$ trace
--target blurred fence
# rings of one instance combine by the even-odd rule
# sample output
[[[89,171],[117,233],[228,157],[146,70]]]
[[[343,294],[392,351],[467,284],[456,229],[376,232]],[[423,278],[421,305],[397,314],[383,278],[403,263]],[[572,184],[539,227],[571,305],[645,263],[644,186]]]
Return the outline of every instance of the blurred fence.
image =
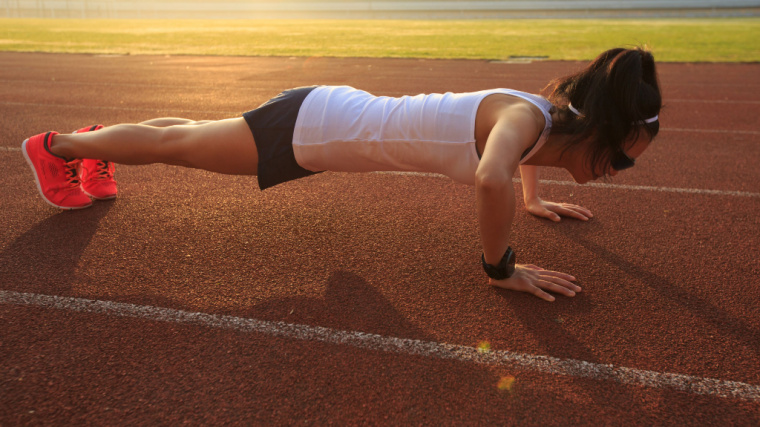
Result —
[[[495,1],[408,1],[398,0],[374,1],[340,0],[325,1],[307,0],[294,1],[230,0],[223,1],[177,0],[0,0],[0,17],[89,18],[203,18],[227,19],[232,18],[415,18],[530,18],[585,17],[720,16],[760,16],[760,0],[548,0],[526,1],[509,0]]]

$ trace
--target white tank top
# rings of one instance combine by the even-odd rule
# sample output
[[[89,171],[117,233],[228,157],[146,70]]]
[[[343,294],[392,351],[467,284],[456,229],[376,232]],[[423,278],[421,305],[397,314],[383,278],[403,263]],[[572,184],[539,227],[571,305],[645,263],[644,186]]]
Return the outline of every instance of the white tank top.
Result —
[[[439,173],[465,184],[474,185],[479,158],[475,142],[475,119],[479,104],[486,96],[497,93],[515,96],[533,103],[544,113],[546,125],[537,142],[521,160],[521,164],[528,160],[545,142],[551,127],[550,102],[543,97],[507,89],[497,89],[468,93],[423,94],[398,98],[378,96],[347,86],[320,86],[313,90],[305,99],[299,111],[294,131],[293,146],[296,162],[305,169],[315,171],[367,172],[372,171],[410,171]]]

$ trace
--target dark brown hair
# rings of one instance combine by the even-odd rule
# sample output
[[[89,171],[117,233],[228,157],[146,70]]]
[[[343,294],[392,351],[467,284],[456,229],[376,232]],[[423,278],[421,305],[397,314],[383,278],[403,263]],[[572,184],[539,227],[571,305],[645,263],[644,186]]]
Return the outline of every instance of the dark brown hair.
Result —
[[[591,139],[591,148],[586,158],[593,171],[600,170],[609,172],[611,158],[625,148],[626,141],[637,139],[643,130],[652,140],[659,131],[659,120],[648,124],[643,121],[658,115],[662,106],[662,102],[653,55],[643,48],[615,48],[604,52],[583,69],[578,72],[551,82],[543,91],[549,92],[548,98],[558,109],[558,118],[552,125],[551,133],[571,135],[565,150],[587,139]],[[580,117],[569,110],[568,102],[581,113]]]

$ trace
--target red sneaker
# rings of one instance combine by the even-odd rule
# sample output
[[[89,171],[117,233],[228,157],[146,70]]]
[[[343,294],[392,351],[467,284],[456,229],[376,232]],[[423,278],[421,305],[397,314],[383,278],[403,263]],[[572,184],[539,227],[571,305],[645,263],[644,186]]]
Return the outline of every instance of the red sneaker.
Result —
[[[69,160],[51,153],[49,147],[50,140],[58,132],[48,132],[33,136],[22,143],[22,151],[25,158],[32,169],[38,189],[44,200],[53,206],[63,209],[79,209],[91,206],[92,202],[88,196],[80,189],[79,171],[81,160]]]
[[[82,182],[82,189],[85,193],[98,200],[106,200],[115,198],[117,194],[117,189],[116,182],[113,178],[115,168],[113,163],[105,161],[89,159],[82,160],[82,170],[81,174]]]
[[[116,182],[113,178],[115,167],[113,163],[105,161],[92,159],[83,159],[81,175],[82,183],[82,189],[85,193],[98,200],[106,200],[115,198],[117,194]],[[76,130],[74,133],[79,133],[95,131],[104,127],[100,124]]]

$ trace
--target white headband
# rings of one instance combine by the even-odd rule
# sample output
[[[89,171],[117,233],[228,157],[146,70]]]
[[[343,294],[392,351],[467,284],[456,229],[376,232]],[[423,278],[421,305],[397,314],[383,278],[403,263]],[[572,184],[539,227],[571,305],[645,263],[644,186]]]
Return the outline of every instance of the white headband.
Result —
[[[654,117],[644,120],[643,123],[648,123],[646,124],[652,123],[659,120],[659,115],[655,115]]]
[[[573,107],[571,103],[568,103],[568,109],[572,112],[577,116],[581,117],[583,116],[577,109]]]
[[[655,115],[654,117],[641,121],[638,123],[645,124],[643,123],[648,124],[655,122],[659,120],[659,115]],[[580,117],[584,116],[574,107],[573,107],[571,103],[568,103],[568,109],[576,115]]]

